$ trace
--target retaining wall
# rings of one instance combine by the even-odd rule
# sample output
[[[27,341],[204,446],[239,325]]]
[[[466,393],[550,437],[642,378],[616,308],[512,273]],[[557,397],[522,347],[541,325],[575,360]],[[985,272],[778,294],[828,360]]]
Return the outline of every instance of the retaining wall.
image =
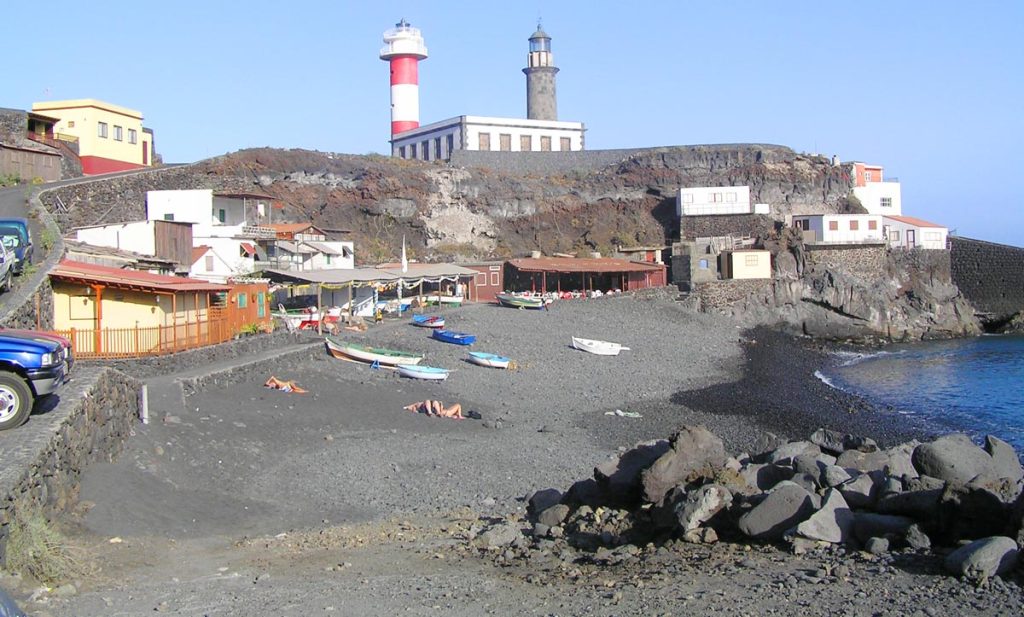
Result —
[[[951,276],[954,282],[968,301],[980,312],[988,313],[992,321],[1003,321],[1024,310],[1024,248],[959,237],[950,237]]]
[[[826,248],[808,245],[805,255],[808,261],[824,265],[831,265],[866,279],[877,279],[881,273],[885,272],[887,248],[883,245],[866,246],[862,245],[837,245]]]
[[[692,287],[692,295],[699,298],[702,310],[709,312],[723,310],[754,294],[765,295],[771,290],[774,282],[770,279],[728,279],[714,282],[694,283]]]
[[[28,423],[17,429],[0,433],[0,519],[0,563],[4,562],[10,523],[18,512],[40,511],[48,518],[67,510],[77,502],[82,472],[89,464],[99,461],[110,461],[121,452],[137,418],[139,382],[124,373],[107,368],[88,368],[76,367],[73,380],[53,396],[43,400]]]

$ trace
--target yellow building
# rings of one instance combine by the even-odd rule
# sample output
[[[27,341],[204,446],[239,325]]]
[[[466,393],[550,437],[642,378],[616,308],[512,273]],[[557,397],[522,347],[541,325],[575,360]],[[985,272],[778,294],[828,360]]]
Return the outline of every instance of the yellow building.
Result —
[[[142,126],[142,112],[93,99],[77,99],[33,103],[32,110],[59,119],[54,128],[55,133],[74,136],[77,140],[83,173],[87,175],[129,170],[150,166],[153,162],[152,132]]]
[[[117,268],[64,259],[50,273],[53,294],[54,330],[71,339],[76,356],[85,357],[127,357],[168,353],[223,342],[238,333],[240,323],[233,314],[239,303],[232,295],[232,286],[192,279]],[[244,288],[247,298],[251,289]]]
[[[748,250],[722,251],[720,258],[720,271],[723,279],[767,279],[772,278],[770,250],[751,249]]]

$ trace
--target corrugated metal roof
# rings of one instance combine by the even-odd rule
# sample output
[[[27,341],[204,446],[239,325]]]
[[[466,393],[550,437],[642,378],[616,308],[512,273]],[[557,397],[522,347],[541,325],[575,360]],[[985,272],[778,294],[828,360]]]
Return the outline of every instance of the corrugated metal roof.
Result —
[[[596,273],[645,272],[659,270],[663,267],[662,265],[611,258],[578,258],[542,257],[540,258],[522,258],[509,260],[509,264],[521,271],[538,272],[581,273],[581,272]]]
[[[104,284],[112,287],[149,289],[160,291],[222,291],[229,290],[230,286],[210,283],[196,279],[163,275],[133,270],[128,270],[64,259],[49,274],[51,278],[88,284]]]
[[[919,218],[904,216],[885,215],[884,218],[892,220],[917,227],[943,228],[946,226],[931,223]]]
[[[349,269],[340,269],[300,271],[269,269],[264,271],[273,279],[278,281],[287,280],[298,282],[321,284],[335,284],[339,285],[353,283],[396,281],[399,277],[385,271],[374,268],[351,268]]]

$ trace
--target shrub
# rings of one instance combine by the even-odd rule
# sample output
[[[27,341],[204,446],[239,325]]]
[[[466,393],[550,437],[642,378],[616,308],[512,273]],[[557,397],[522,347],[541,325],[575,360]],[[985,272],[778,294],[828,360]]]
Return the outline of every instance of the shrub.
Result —
[[[18,512],[9,527],[9,536],[6,551],[6,567],[9,571],[31,576],[39,582],[49,585],[54,585],[95,573],[96,567],[86,559],[84,550],[71,544],[37,509],[29,512]]]

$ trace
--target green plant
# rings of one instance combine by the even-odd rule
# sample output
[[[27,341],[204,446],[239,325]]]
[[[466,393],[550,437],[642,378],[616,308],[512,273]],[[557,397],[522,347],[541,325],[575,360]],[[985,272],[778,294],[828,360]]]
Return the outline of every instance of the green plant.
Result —
[[[48,227],[43,227],[40,236],[40,243],[43,249],[48,253],[56,243],[56,234]]]
[[[254,323],[244,324],[240,329],[240,334],[249,335],[254,335],[263,332],[263,326],[257,322],[252,322]]]
[[[95,566],[86,558],[84,550],[71,544],[37,509],[27,511],[18,511],[9,527],[9,535],[6,550],[6,568],[10,571],[29,575],[41,583],[52,585],[93,574],[96,570]]]
[[[21,183],[21,178],[16,174],[4,174],[0,176],[0,187],[12,187],[17,185]]]

